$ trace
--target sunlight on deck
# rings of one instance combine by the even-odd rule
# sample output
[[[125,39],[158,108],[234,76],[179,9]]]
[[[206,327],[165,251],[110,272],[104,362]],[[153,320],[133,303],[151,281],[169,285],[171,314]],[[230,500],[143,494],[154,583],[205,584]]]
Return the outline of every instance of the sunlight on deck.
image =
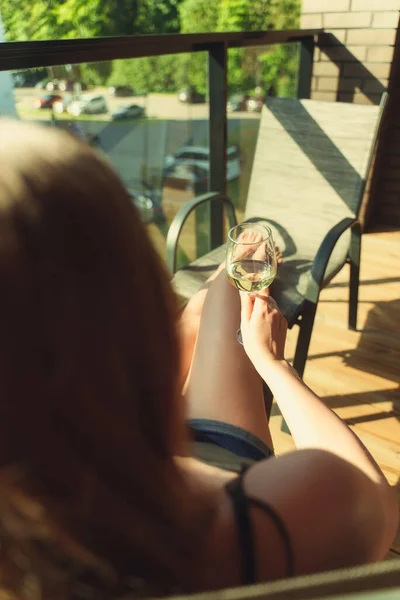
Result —
[[[400,504],[400,282],[399,262],[400,233],[394,232],[364,234],[362,242],[361,279],[358,324],[359,332],[347,330],[348,268],[344,269],[321,294],[304,380],[341,417],[346,420],[367,447],[392,485],[396,485]],[[273,406],[271,425],[277,455],[286,452],[293,446],[290,436],[280,431],[281,419],[276,406]],[[289,333],[287,358],[292,359],[297,336],[297,327]],[[400,559],[400,530],[391,551],[391,556]]]

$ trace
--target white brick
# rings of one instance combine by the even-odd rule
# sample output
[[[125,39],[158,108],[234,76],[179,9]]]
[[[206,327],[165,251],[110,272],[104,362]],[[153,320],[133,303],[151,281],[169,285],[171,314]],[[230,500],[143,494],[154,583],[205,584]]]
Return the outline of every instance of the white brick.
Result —
[[[380,47],[376,46],[368,49],[367,61],[372,62],[382,63],[391,62],[393,58],[393,47],[388,46],[384,46]]]
[[[389,11],[387,12],[379,12],[375,13],[373,17],[372,26],[378,28],[397,28],[399,21],[399,11]]]
[[[396,31],[391,29],[356,29],[352,30],[350,29],[347,33],[347,40],[348,44],[360,45],[384,45],[388,46],[393,45],[395,41]]]
[[[320,14],[302,14],[300,20],[300,27],[303,29],[320,29],[323,27],[322,20],[322,15]]]
[[[377,11],[381,11],[400,10],[400,0],[352,0],[351,7],[351,11],[364,11],[368,10]]]
[[[303,0],[302,5],[302,13],[311,13],[332,12],[333,5],[335,12],[348,12],[350,5],[350,0]]]
[[[339,28],[368,27],[371,25],[372,13],[370,12],[360,12],[354,13],[348,12],[350,13],[327,13],[323,15],[323,25],[326,29]]]
[[[327,101],[336,101],[336,92],[329,92],[313,91],[311,95],[312,99],[316,100]]]
[[[346,48],[340,48],[342,47],[327,49],[327,52],[331,55],[333,60],[336,60],[344,62],[351,62],[357,60],[364,61],[366,57],[367,53],[367,48],[364,46],[346,46]],[[320,61],[329,61],[332,59],[322,50],[320,54]]]
[[[382,94],[374,94],[376,95],[369,94],[369,96],[364,95],[362,92],[349,93],[347,92],[339,92],[338,97],[339,102],[346,102],[358,104],[379,104],[380,99]]]
[[[375,63],[369,63],[367,62],[363,64],[355,63],[345,63],[343,66],[343,75],[346,77],[360,77],[364,78],[367,76],[371,76],[375,78],[388,78],[390,73],[390,69],[391,67],[390,63],[383,63],[379,64]]]
[[[318,91],[323,91],[336,92],[338,89],[338,79],[334,77],[319,77],[318,80]]]
[[[378,104],[381,96],[383,94],[379,94],[371,95],[367,96],[361,92],[356,92],[353,97],[353,103],[358,104],[368,104],[366,105],[374,104]]]
[[[329,76],[338,77],[339,75],[340,67],[334,63],[329,61],[314,63],[313,70],[313,76]]]

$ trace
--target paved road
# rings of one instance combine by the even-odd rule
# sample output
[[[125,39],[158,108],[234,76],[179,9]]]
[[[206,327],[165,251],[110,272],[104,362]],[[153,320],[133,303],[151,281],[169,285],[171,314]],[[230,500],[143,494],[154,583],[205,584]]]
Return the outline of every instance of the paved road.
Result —
[[[136,181],[143,178],[157,185],[161,185],[161,172],[167,155],[176,152],[181,146],[191,142],[195,145],[207,145],[208,121],[200,120],[192,122],[163,120],[145,121],[122,123],[105,123],[81,122],[82,127],[91,133],[96,133],[99,137],[102,150],[106,152],[125,183],[132,184]]]
[[[104,126],[98,124],[95,131],[99,135],[102,149],[108,154],[124,181],[128,183],[132,180],[143,178],[150,180],[156,185],[161,184],[160,178],[166,155],[174,153],[184,145],[203,146],[208,146],[209,122],[205,119],[199,119],[190,121],[160,120],[135,122],[124,124],[117,124],[111,123]],[[242,126],[240,119],[230,119],[229,124],[229,133]],[[87,123],[88,131],[94,131],[93,123]]]
[[[146,96],[135,96],[124,98],[116,98],[107,94],[107,90],[101,86],[90,90],[87,94],[94,95],[104,95],[106,100],[109,113],[116,111],[120,106],[124,106],[132,104],[137,104],[144,107],[146,111],[146,115],[151,118],[180,120],[187,121],[194,119],[209,119],[209,107],[208,103],[198,104],[186,104],[180,102],[175,94],[150,94]],[[18,109],[27,110],[31,110],[35,108],[35,100],[47,92],[33,88],[15,88],[15,98]],[[228,117],[238,116],[242,119],[253,119],[257,117],[256,113],[238,112],[228,115]],[[110,115],[105,115],[99,118],[107,120]],[[64,95],[64,93],[55,91],[57,92],[49,92]]]

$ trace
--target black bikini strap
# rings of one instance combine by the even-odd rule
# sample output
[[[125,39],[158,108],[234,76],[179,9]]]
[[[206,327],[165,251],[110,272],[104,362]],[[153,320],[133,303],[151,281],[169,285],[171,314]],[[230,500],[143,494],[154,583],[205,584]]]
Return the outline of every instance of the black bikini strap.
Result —
[[[253,529],[250,517],[249,506],[256,506],[265,512],[273,521],[280,535],[285,547],[287,563],[287,576],[293,576],[295,571],[294,564],[294,554],[292,544],[286,527],[282,519],[276,511],[269,505],[256,499],[246,496],[243,486],[243,476],[245,472],[243,471],[239,477],[229,483],[226,488],[232,500],[236,519],[239,541],[242,552],[242,580],[245,585],[256,583],[256,571],[254,535]]]
[[[244,471],[240,476],[227,484],[226,489],[231,497],[234,510],[240,549],[242,554],[242,580],[245,585],[256,583],[254,547],[254,539],[248,507],[248,502],[243,490],[243,479]]]
[[[249,505],[258,507],[268,514],[274,523],[280,535],[285,547],[287,567],[287,577],[291,577],[295,575],[294,553],[292,543],[288,532],[283,520],[275,510],[270,505],[253,498],[247,496],[246,498]]]

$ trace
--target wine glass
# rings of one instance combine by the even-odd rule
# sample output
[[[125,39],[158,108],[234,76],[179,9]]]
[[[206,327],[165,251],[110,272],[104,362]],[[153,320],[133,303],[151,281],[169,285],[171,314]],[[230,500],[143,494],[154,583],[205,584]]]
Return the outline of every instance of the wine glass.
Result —
[[[277,263],[275,245],[271,229],[263,222],[250,222],[241,224],[231,229],[228,234],[226,261],[226,268],[227,276],[231,284],[241,291],[251,295],[255,295],[262,290],[268,288],[276,277],[277,269]],[[237,340],[243,344],[240,329],[237,333]]]

